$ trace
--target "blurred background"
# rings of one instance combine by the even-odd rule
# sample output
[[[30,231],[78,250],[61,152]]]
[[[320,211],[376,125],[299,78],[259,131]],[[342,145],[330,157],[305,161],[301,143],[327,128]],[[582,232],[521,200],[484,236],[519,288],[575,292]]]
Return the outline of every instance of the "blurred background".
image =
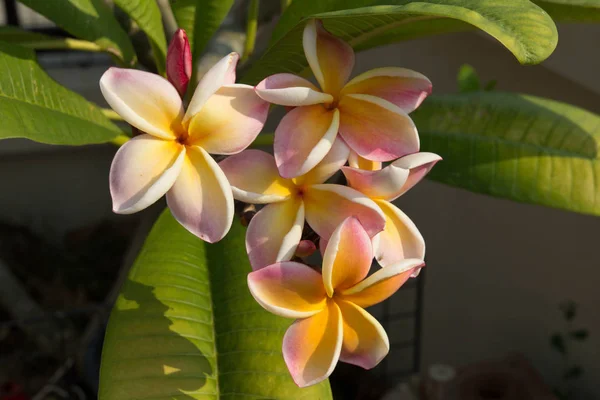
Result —
[[[427,243],[427,269],[387,303],[372,311],[385,324],[393,346],[387,361],[369,374],[341,364],[331,381],[338,398],[377,399],[414,399],[410,383],[418,377],[436,381],[453,380],[456,374],[482,373],[488,390],[464,399],[553,399],[552,390],[572,386],[572,399],[600,399],[600,318],[598,313],[600,272],[597,250],[600,236],[600,218],[497,199],[426,181],[396,202],[418,226]],[[10,139],[0,145],[0,400],[95,398],[99,357],[104,325],[125,267],[131,263],[161,205],[134,216],[118,216],[112,213],[107,176],[116,147],[109,145],[82,147],[47,146],[23,140]],[[527,93],[567,102],[600,114],[600,26],[559,24],[559,46],[543,65],[522,67],[499,43],[478,32],[452,34],[405,42],[358,53],[355,74],[384,65],[408,67],[431,78],[435,94],[457,92],[457,72],[465,62],[474,67],[483,82],[497,80],[496,90]],[[39,61],[51,77],[91,101],[106,106],[97,85],[101,74],[110,66],[110,58],[101,54],[52,52],[39,52]],[[34,30],[57,31],[49,21],[11,0],[1,0],[0,22]],[[502,378],[512,368],[527,388],[505,394]],[[270,118],[267,133],[276,127],[276,118]]]

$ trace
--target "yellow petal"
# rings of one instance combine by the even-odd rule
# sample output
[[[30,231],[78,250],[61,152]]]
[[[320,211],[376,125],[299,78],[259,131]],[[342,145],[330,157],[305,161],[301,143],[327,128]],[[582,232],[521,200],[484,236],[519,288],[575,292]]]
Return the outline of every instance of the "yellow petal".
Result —
[[[294,322],[287,331],[283,340],[283,356],[294,382],[301,387],[313,385],[327,378],[333,371],[338,361],[342,345],[343,336],[342,331],[342,320],[339,308],[333,301],[328,301],[327,308],[314,316]]]
[[[382,163],[378,161],[367,160],[359,155],[354,151],[350,151],[348,162],[350,167],[370,171],[374,171],[382,169]]]
[[[277,315],[289,318],[305,318],[317,314],[327,306],[327,297],[323,288],[321,275],[313,269],[305,265],[294,262],[283,262],[270,265],[259,270],[252,272],[248,275],[248,286],[252,295],[263,308]]]
[[[212,154],[234,154],[238,153],[250,145],[262,129],[267,117],[269,104],[255,94],[253,87],[246,85],[234,84],[220,87],[216,93],[209,97],[199,112],[192,117],[188,130],[190,136],[189,143],[200,146]]]
[[[328,242],[323,258],[323,265],[322,269],[323,281],[327,293],[331,298],[336,290],[342,290],[352,286],[364,279],[367,275],[371,266],[373,255],[371,240],[369,236],[357,219],[353,217],[349,217],[335,230]]]
[[[340,299],[351,302],[360,307],[365,308],[381,302],[393,295],[410,277],[417,269],[424,266],[424,261],[417,259],[406,259],[397,263],[381,269],[376,272],[361,282],[354,286],[341,292],[338,296]]]
[[[375,367],[389,353],[389,339],[384,329],[376,319],[363,309],[352,303],[338,299],[336,302],[342,314],[343,324],[343,342],[340,360],[344,362],[359,366],[365,369],[370,369]]]
[[[231,227],[234,211],[234,205],[232,191],[225,175],[218,165],[206,151],[199,147],[188,146],[185,163],[180,174],[172,188],[167,194],[167,202],[175,219],[179,221],[186,229],[203,240],[212,243],[218,241],[224,237]]]

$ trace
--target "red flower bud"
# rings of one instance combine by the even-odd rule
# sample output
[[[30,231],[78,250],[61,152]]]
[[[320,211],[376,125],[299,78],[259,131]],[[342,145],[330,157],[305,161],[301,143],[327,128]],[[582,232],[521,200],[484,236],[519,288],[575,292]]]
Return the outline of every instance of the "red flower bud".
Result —
[[[173,84],[182,97],[185,93],[192,73],[192,57],[189,42],[186,34],[183,29],[178,29],[172,39],[168,49],[166,63],[166,71],[168,80]]]

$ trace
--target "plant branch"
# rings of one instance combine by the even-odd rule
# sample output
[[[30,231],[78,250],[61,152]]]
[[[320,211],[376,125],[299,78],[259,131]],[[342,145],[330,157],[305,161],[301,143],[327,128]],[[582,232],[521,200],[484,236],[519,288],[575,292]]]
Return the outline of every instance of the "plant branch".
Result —
[[[101,52],[105,50],[93,42],[83,40],[68,38],[61,38],[57,39],[51,39],[47,40],[33,41],[22,43],[23,46],[29,47],[35,49],[65,49],[85,51],[94,52]]]
[[[123,121],[123,118],[113,110],[109,109],[102,108],[101,110],[105,117],[106,117],[112,120],[119,121]]]
[[[241,61],[244,62],[248,60],[252,54],[254,50],[256,39],[257,30],[258,22],[259,4],[259,0],[250,0],[248,11],[246,29],[246,38],[243,55],[242,56]]]
[[[169,0],[156,0],[161,13],[164,28],[167,39],[167,42],[169,42],[177,30],[178,28],[178,24],[174,16]]]
[[[130,137],[124,134],[123,134],[116,137],[109,142],[119,147],[121,146],[131,139]]]

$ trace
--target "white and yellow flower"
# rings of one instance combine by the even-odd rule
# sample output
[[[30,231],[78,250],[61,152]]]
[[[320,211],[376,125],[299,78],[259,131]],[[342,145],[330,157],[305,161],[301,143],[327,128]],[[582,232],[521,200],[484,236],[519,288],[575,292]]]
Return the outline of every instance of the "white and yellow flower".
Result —
[[[408,191],[422,179],[441,158],[438,154],[422,152],[402,157],[381,170],[381,163],[374,163],[355,155],[350,156],[350,166],[341,168],[350,186],[372,199],[384,213],[386,220],[385,229],[374,238],[373,243],[375,257],[379,264],[384,267],[394,264],[406,258],[425,259],[425,242],[418,229],[408,216],[391,202]]]
[[[254,216],[249,225],[246,238],[246,246],[253,269],[258,269],[276,262],[290,260],[294,253],[300,240],[305,220],[316,233],[324,240],[328,240],[335,229],[348,216],[356,216],[364,226],[370,237],[374,236],[384,228],[384,215],[375,203],[359,192],[346,186],[334,184],[323,184],[326,180],[339,170],[348,158],[349,150],[342,140],[337,140],[326,157],[313,169],[306,174],[292,179],[280,177],[273,156],[265,152],[257,150],[248,150],[230,157],[219,163],[232,186],[234,198],[248,203],[268,204]]]
[[[209,153],[225,155],[239,153],[251,144],[263,127],[268,111],[268,104],[256,95],[253,87],[235,83],[235,69],[239,56],[233,52],[216,64],[201,80],[185,113],[178,90],[161,76],[138,70],[111,68],[100,79],[101,90],[107,102],[123,119],[144,133],[131,139],[120,148],[113,161],[110,172],[110,188],[115,212],[125,214],[137,212],[151,205],[166,193],[167,201],[173,215],[185,228],[205,241],[214,242],[224,237],[231,225],[234,211],[231,188],[224,174]]]
[[[295,108],[286,114],[275,131],[274,154],[280,173],[283,177],[290,178],[305,174],[325,157],[339,133],[350,148],[364,158],[376,161],[390,161],[399,157],[419,151],[419,139],[415,125],[408,114],[418,107],[431,91],[431,82],[422,74],[408,69],[391,67],[373,69],[349,80],[354,64],[354,52],[350,45],[326,31],[319,20],[311,20],[305,27],[303,38],[304,53],[320,89],[304,78],[288,73],[276,74],[268,77],[257,85],[256,92],[264,99],[272,103]]]
[[[333,233],[325,251],[321,274],[306,265],[294,262],[283,262],[274,264],[248,274],[248,283],[251,294],[263,308],[277,315],[297,319],[286,332],[283,341],[283,356],[292,377],[296,384],[301,387],[312,385],[327,378],[332,372],[339,360],[368,369],[375,367],[389,352],[389,341],[384,329],[375,318],[363,309],[386,300],[401,287],[413,272],[425,265],[420,259],[407,259],[382,269],[367,277],[373,257],[371,242],[368,234],[356,218],[347,218]]]

